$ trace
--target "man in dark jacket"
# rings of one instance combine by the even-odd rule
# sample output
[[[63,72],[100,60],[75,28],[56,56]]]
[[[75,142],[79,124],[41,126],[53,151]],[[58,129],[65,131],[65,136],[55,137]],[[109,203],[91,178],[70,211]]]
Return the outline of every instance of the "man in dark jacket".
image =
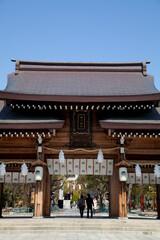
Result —
[[[89,218],[89,209],[91,212],[91,219],[93,216],[92,206],[93,204],[93,200],[90,196],[90,194],[88,194],[88,196],[86,200],[87,206],[87,218]]]

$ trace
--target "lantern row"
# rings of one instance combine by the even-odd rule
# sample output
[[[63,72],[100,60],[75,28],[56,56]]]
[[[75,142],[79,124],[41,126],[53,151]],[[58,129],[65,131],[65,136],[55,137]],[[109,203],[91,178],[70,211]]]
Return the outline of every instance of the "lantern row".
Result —
[[[119,105],[84,105],[79,106],[67,105],[48,105],[42,104],[44,105],[38,104],[39,105],[31,104],[10,104],[10,107],[13,109],[20,109],[43,110],[95,110],[93,109],[98,110],[134,110],[149,109],[153,109],[151,108],[155,106],[154,105],[148,104],[144,105],[144,104],[137,105],[139,104],[133,105],[134,104],[126,105],[128,104],[124,105],[123,104]]]
[[[122,132],[116,133],[118,132],[113,132],[112,137],[120,137],[124,138],[126,137],[131,138],[135,137],[133,138],[137,137],[142,138],[156,138],[160,137],[160,133],[152,133],[146,132],[148,133],[140,132],[142,133],[136,132],[137,133],[133,132]]]

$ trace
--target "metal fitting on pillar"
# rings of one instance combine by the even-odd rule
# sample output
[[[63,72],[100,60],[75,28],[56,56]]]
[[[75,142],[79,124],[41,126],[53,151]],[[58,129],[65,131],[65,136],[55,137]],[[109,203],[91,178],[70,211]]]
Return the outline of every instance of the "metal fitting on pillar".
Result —
[[[42,152],[42,141],[43,143],[42,138],[39,134],[38,139],[38,143],[37,154],[41,154]]]

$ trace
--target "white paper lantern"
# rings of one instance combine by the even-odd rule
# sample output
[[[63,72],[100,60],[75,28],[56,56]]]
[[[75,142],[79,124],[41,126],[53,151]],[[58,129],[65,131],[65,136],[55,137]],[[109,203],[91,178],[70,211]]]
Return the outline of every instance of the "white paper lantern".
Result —
[[[22,176],[26,176],[28,173],[28,168],[26,164],[24,162],[21,167],[21,174]]]
[[[141,177],[141,169],[139,165],[137,164],[135,168],[135,172],[137,177]]]
[[[35,180],[37,181],[41,181],[43,178],[43,167],[41,166],[36,166],[35,169]]]
[[[3,163],[1,163],[0,166],[0,175],[5,175],[6,173],[6,165]]]
[[[100,149],[98,153],[97,159],[99,163],[103,162],[104,159],[102,150]]]
[[[64,163],[65,160],[64,153],[62,150],[60,150],[59,155],[59,161],[60,163]]]
[[[119,177],[120,181],[124,181],[123,182],[127,181],[128,176],[127,175],[127,168],[125,167],[120,167],[119,170]]]

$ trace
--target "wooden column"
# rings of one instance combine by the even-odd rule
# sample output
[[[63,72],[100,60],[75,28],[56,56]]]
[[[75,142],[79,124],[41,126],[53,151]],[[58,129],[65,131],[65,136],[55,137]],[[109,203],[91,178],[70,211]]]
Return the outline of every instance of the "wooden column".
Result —
[[[2,205],[3,191],[3,183],[0,183],[0,219],[2,216]]]
[[[119,179],[119,167],[128,167],[131,165],[124,160],[118,162],[118,159],[122,159],[121,158],[118,154],[114,161],[113,175],[110,178],[110,217],[127,217],[127,207],[126,188],[126,182],[121,182]]]
[[[110,207],[109,213],[110,217],[119,217],[119,196],[120,192],[121,188],[120,190],[121,187],[119,179],[119,170],[118,168],[114,166],[113,169],[113,174],[111,177],[110,175],[109,191],[110,191],[109,198],[109,209]]]
[[[44,205],[43,190],[44,180],[40,181],[37,181],[35,185],[35,197],[34,212],[34,217],[43,217],[43,203]]]
[[[47,167],[44,166],[43,169],[43,177],[42,181],[38,181],[36,182],[35,191],[35,198],[34,213],[34,217],[49,217],[50,215],[50,175],[49,175]]]
[[[50,178],[51,178],[48,171],[48,167],[45,167],[45,175],[46,179],[44,189],[44,197],[43,212],[43,216],[48,217],[50,216],[50,181],[51,183]]]
[[[160,219],[160,185],[158,184],[156,185],[157,191],[157,219]]]
[[[39,159],[32,164],[34,167],[39,166],[43,167],[43,176],[42,181],[38,181],[36,182],[35,191],[35,198],[34,213],[34,217],[43,217],[50,216],[50,178],[47,165],[45,162],[44,149],[43,147],[43,152],[38,154]]]
[[[127,217],[127,206],[126,191],[126,182],[120,182],[121,188],[121,190],[119,196],[119,217]]]

